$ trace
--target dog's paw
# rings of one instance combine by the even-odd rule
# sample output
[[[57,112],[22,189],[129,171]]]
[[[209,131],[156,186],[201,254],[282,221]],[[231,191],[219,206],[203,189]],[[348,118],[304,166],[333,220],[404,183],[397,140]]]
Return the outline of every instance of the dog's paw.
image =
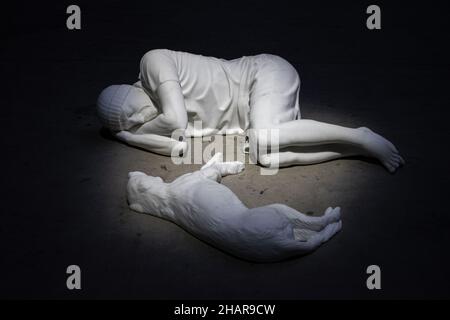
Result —
[[[240,162],[236,162],[236,168],[237,172],[235,173],[242,173],[240,172],[244,171],[245,167],[244,163]]]
[[[243,163],[239,161],[236,161],[232,162],[227,162],[223,164],[226,164],[228,166],[228,170],[230,173],[231,174],[238,174],[244,171],[245,167],[244,163]]]
[[[218,163],[222,163],[223,161],[223,154],[220,152],[216,153],[215,154],[201,169],[205,169],[213,165],[214,164]]]

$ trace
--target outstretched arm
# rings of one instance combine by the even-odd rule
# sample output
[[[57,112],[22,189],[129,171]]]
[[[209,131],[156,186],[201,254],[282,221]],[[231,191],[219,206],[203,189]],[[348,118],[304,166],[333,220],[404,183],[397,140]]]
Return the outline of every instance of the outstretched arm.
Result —
[[[134,134],[127,131],[122,131],[116,134],[116,136],[118,139],[130,145],[145,149],[146,150],[160,154],[170,156],[181,156],[186,153],[187,147],[187,142],[183,141],[179,141],[171,138],[155,134]]]

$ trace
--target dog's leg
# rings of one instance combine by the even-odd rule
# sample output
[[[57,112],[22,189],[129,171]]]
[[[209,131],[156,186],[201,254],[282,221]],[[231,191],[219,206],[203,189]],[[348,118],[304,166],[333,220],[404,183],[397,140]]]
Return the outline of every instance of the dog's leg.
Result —
[[[316,217],[308,216],[288,206],[279,204],[268,205],[274,208],[280,213],[287,217],[292,225],[295,239],[301,242],[310,242],[314,243],[318,241],[315,245],[317,246],[326,241],[333,235],[341,229],[341,216],[339,207],[333,208],[329,207],[322,216]],[[333,224],[333,228],[329,227]]]
[[[216,178],[217,173],[221,177],[234,174],[237,174],[243,171],[245,167],[243,163],[238,161],[228,162],[223,162],[223,157],[222,153],[216,153],[200,170],[206,174],[211,175],[212,171],[213,171],[214,180],[219,181],[221,180]]]
[[[322,216],[309,216],[302,213],[292,208],[282,204],[274,204],[270,206],[276,207],[278,212],[280,212],[288,218],[295,227],[304,229],[308,229],[314,231],[319,231],[326,227],[328,224],[336,222],[341,219],[341,212],[340,207],[330,208],[332,207],[327,208]]]
[[[341,220],[331,223],[327,225],[321,230],[317,232],[309,230],[303,229],[294,229],[294,236],[296,240],[293,244],[299,252],[307,252],[315,250],[322,244],[326,242],[337,233],[341,230],[342,226],[342,222]]]

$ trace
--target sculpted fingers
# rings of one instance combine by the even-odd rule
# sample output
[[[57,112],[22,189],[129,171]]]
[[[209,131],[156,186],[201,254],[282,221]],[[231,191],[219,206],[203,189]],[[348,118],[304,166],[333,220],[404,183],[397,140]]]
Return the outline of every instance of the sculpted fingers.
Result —
[[[116,138],[120,140],[120,141],[127,142],[128,142],[132,134],[130,132],[126,131],[120,131],[115,134]]]

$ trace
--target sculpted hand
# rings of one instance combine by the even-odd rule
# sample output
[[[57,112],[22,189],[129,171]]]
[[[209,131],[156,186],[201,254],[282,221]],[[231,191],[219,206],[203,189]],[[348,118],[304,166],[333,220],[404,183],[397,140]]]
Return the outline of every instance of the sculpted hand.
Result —
[[[117,138],[121,141],[128,143],[130,138],[133,135],[130,132],[126,131],[121,131],[115,134],[116,138]]]

